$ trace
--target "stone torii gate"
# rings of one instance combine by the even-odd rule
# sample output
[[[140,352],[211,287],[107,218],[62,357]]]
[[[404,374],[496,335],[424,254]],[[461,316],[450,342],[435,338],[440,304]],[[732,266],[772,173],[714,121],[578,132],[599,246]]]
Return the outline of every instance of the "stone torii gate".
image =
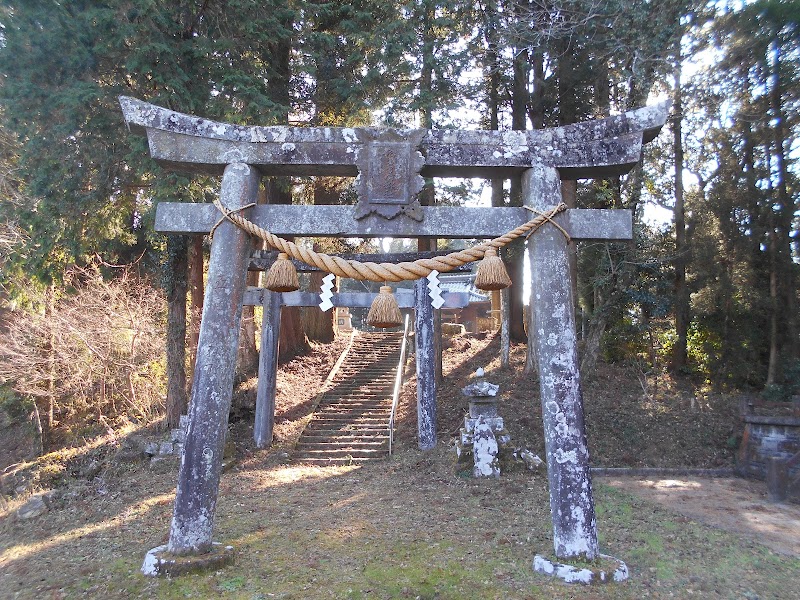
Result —
[[[526,131],[393,130],[336,128],[249,127],[208,121],[124,97],[120,101],[128,126],[147,135],[151,156],[167,168],[222,176],[220,202],[232,211],[255,203],[261,175],[318,175],[357,176],[358,206],[259,205],[242,211],[250,221],[280,236],[491,238],[504,234],[531,218],[524,208],[421,207],[416,198],[426,177],[521,177],[524,206],[542,213],[561,203],[561,180],[622,175],[640,161],[642,145],[652,140],[666,121],[669,104],[643,108],[600,120],[549,129]],[[578,368],[573,295],[569,275],[568,242],[561,230],[545,225],[528,243],[532,283],[528,340],[537,358],[545,436],[555,554],[560,559],[595,559],[599,554]],[[168,570],[169,556],[200,554],[212,550],[212,531],[232,387],[250,243],[246,233],[227,220],[219,225],[213,238],[186,441],[181,460],[174,511],[168,544],[148,553],[151,575]],[[632,238],[632,220],[629,210],[566,210],[553,219],[574,240],[619,240]],[[221,217],[211,204],[160,203],[156,215],[156,229],[168,233],[208,233]],[[160,559],[155,551],[167,551]]]

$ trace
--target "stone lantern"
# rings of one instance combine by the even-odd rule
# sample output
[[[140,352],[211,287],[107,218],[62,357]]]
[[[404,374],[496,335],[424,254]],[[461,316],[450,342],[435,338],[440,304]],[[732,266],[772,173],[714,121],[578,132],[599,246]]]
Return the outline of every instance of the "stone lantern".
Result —
[[[488,382],[484,377],[484,371],[481,367],[474,375],[474,381],[462,389],[462,393],[469,398],[469,414],[465,417],[456,446],[459,464],[467,463],[471,456],[473,464],[472,475],[476,477],[499,477],[500,473],[499,453],[510,444],[511,438],[504,426],[503,418],[499,416],[497,407],[499,386]]]

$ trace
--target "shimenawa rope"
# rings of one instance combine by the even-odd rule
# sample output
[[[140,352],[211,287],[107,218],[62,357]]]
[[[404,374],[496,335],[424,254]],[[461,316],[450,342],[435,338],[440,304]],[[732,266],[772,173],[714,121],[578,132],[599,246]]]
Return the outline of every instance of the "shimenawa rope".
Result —
[[[394,282],[417,279],[428,275],[434,270],[441,272],[448,272],[462,265],[481,259],[490,247],[501,248],[516,239],[526,234],[530,235],[547,222],[553,223],[569,240],[567,233],[551,219],[568,208],[563,202],[545,212],[539,212],[529,207],[525,207],[539,214],[535,218],[501,236],[475,246],[443,256],[416,260],[412,262],[390,263],[359,262],[313,251],[281,238],[258,226],[237,212],[247,207],[231,210],[224,206],[217,197],[213,203],[223,215],[222,219],[227,219],[248,233],[262,239],[270,246],[296,259],[340,277],[378,282]]]

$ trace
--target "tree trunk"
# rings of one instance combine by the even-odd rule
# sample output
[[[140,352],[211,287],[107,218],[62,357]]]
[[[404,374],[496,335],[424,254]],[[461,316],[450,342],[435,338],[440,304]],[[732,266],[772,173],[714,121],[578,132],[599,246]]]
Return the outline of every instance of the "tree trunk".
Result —
[[[434,125],[432,117],[435,103],[433,89],[433,78],[436,61],[434,39],[434,33],[431,26],[435,18],[435,6],[433,2],[425,1],[422,7],[422,64],[419,95],[420,124],[422,129],[433,129]],[[433,336],[435,367],[435,377],[437,384],[443,380],[441,310],[433,310]],[[435,206],[435,189],[433,179],[425,179],[425,184],[418,196],[419,201],[422,206]],[[418,251],[437,251],[438,242],[437,238],[417,238],[417,245]]]
[[[563,126],[575,123],[578,119],[578,113],[575,90],[575,58],[573,54],[576,50],[571,46],[570,37],[557,42],[558,58],[556,62],[556,67],[558,78],[559,125]],[[571,209],[577,208],[577,180],[562,180],[561,185],[561,191],[562,201]],[[573,296],[577,301],[578,296],[577,279],[577,247],[575,241],[570,241],[568,248],[568,256]]]
[[[331,343],[335,338],[335,326],[336,312],[334,308],[324,312],[318,307],[306,307],[301,310],[301,319],[305,333],[309,340],[324,343]],[[315,292],[320,292],[323,281],[326,274],[321,271],[314,271],[309,274],[310,285],[309,290]],[[319,245],[314,244],[314,251],[320,251]]]
[[[674,87],[673,145],[675,165],[674,190],[674,213],[676,250],[674,263],[675,271],[674,285],[676,342],[673,351],[671,368],[673,372],[678,372],[687,366],[687,340],[689,321],[689,298],[686,280],[686,271],[689,250],[687,246],[683,181],[682,114],[681,59],[679,52],[677,59]]]
[[[42,456],[45,452],[45,435],[40,413],[37,404],[36,399],[33,400],[33,411],[31,416],[37,431],[39,444],[36,450],[37,456]]]
[[[541,50],[537,48],[531,53],[530,60],[530,66],[533,76],[533,86],[528,99],[528,114],[532,129],[540,129],[544,127],[544,99],[545,95],[544,82],[545,78],[544,69],[544,59]]]
[[[287,34],[276,36],[274,42],[269,44],[265,56],[265,62],[268,66],[268,82],[267,89],[270,99],[277,107],[275,116],[276,124],[287,125],[292,101],[290,93],[291,81],[292,32],[294,31],[293,11],[286,11],[280,29]],[[279,339],[280,359],[284,360],[309,350],[308,341],[302,329],[299,307],[283,307],[281,315],[281,329]],[[265,180],[266,198],[269,204],[292,204],[291,183],[290,177],[272,177]]]
[[[608,307],[611,303],[604,303],[602,307],[596,311],[590,323],[584,346],[584,351],[580,366],[580,370],[585,382],[592,377],[599,357],[602,338],[608,325],[608,311],[603,309]]]
[[[783,306],[783,319],[782,328],[785,332],[784,344],[785,348],[784,358],[800,358],[800,342],[798,338],[795,275],[796,266],[793,261],[791,249],[791,238],[796,210],[795,204],[789,192],[788,185],[789,176],[786,158],[786,143],[785,120],[782,98],[781,59],[781,47],[776,41],[772,43],[772,83],[770,91],[770,100],[774,125],[773,132],[776,168],[778,179],[776,184],[779,211],[775,223],[777,227],[776,237],[780,302]]]
[[[323,343],[330,343],[335,339],[336,333],[335,323],[336,319],[336,312],[334,308],[324,313],[318,306],[302,308],[301,313],[301,319],[306,336],[311,340]],[[341,188],[338,181],[327,178],[315,178],[313,185],[313,196],[315,205],[334,205],[338,203]],[[310,284],[309,290],[320,292],[326,272],[316,271],[309,274]],[[316,242],[313,246],[314,251],[321,252],[322,248]]]
[[[310,350],[308,339],[304,333],[301,318],[301,313],[299,307],[282,307],[279,341],[279,360],[284,361]],[[277,177],[267,181],[267,198],[269,204],[291,204],[290,182],[288,177]]]
[[[500,88],[502,81],[498,50],[497,19],[497,5],[491,2],[487,7],[487,19],[486,40],[488,48],[487,53],[487,65],[488,71],[486,79],[488,87],[487,92],[490,130],[499,130],[500,104]],[[499,326],[501,337],[501,368],[508,368],[510,364],[509,309],[509,301],[510,289],[505,289],[499,292],[492,292],[492,308]],[[491,179],[491,207],[504,207],[504,179]]]
[[[500,88],[502,80],[498,52],[497,29],[497,16],[496,5],[490,3],[487,7],[487,22],[486,40],[488,48],[487,53],[487,65],[488,73],[486,79],[488,87],[487,91],[489,119],[489,130],[499,130],[500,102]],[[504,179],[490,179],[491,189],[491,206],[500,207],[504,205],[503,191]]]
[[[571,283],[573,291],[573,298],[579,299],[577,280],[578,280],[577,271],[578,260],[577,253],[577,243],[571,239],[568,245],[568,255]],[[562,201],[568,208],[573,209],[577,208],[577,180],[564,180],[561,187]]]
[[[778,244],[774,209],[770,203],[766,208],[768,212],[768,247],[769,269],[770,319],[769,346],[769,354],[767,374],[765,386],[775,385],[778,381],[780,360],[780,345],[778,324],[780,320],[780,311],[778,291]],[[767,172],[771,174],[771,151],[767,143],[764,148],[767,166]],[[768,186],[768,198],[772,198],[774,191],[771,178],[767,178]]]
[[[513,283],[509,296],[509,331],[510,339],[515,342],[527,342],[527,337],[524,318],[525,311],[523,299],[524,289],[524,264],[523,245],[519,242],[513,242],[506,247],[503,257],[507,269]]]
[[[34,397],[34,419],[40,439],[40,455],[49,449],[52,439],[53,429],[55,425],[56,387],[55,339],[54,322],[55,300],[55,285],[51,282],[49,286],[45,302],[45,320],[47,331],[47,338],[44,349],[47,359],[47,381],[46,408],[45,412],[46,420],[42,423],[41,415]]]
[[[258,373],[259,365],[259,356],[256,343],[257,334],[256,329],[255,306],[243,306],[240,336],[240,344],[237,359],[236,371],[238,376],[244,379],[254,376]],[[246,282],[247,286],[257,287],[261,285],[261,273],[257,271],[247,272]],[[258,187],[257,204],[266,204],[268,200],[266,184]],[[252,239],[252,250],[266,248],[264,240]]]
[[[165,277],[166,287],[166,297],[168,306],[166,355],[167,363],[167,383],[166,424],[167,428],[179,427],[180,415],[186,413],[187,404],[185,359],[187,282],[188,255],[187,238],[182,235],[169,235],[167,239],[167,261]]]
[[[297,355],[307,352],[310,348],[307,338],[303,330],[301,319],[301,313],[299,307],[281,307],[281,322],[279,340],[279,360],[285,361]],[[267,181],[266,195],[269,204],[291,204],[291,196],[290,181],[288,177],[275,177]]]
[[[778,294],[777,236],[775,232],[773,208],[768,207],[770,229],[768,237],[769,252],[770,286],[770,335],[768,368],[765,386],[771,386],[777,384],[780,358],[780,352],[778,322],[780,317],[779,313]]]
[[[613,277],[608,289],[602,290],[594,285],[594,299],[591,304],[593,308],[584,339],[584,352],[581,364],[581,373],[585,380],[592,377],[596,363],[599,357],[602,338],[608,326],[612,307],[622,299],[625,290],[629,288],[635,274],[634,269],[628,260]],[[644,181],[641,161],[632,171],[630,175],[630,193],[626,208],[631,210],[635,214],[640,200]],[[617,186],[616,197],[613,203],[614,208],[623,208],[619,186]],[[631,257],[635,252],[635,243],[632,239],[627,243],[626,254]]]
[[[524,268],[523,247],[521,243],[513,243],[506,247],[505,260],[510,277],[514,283],[509,300],[509,328],[511,340],[518,342],[527,342],[527,336],[525,332],[523,295],[524,291]],[[528,102],[529,98],[527,81],[529,65],[527,47],[517,48],[513,63],[512,118],[512,130],[526,131]],[[515,206],[522,206],[521,186],[519,177],[512,177],[511,184],[510,205]]]
[[[298,355],[306,353],[310,350],[308,339],[303,330],[299,308],[282,306],[281,309],[281,319],[279,341],[279,361],[284,362]]]
[[[196,360],[200,326],[204,299],[204,252],[203,247],[204,235],[193,235],[191,239],[189,262],[189,279],[188,283],[189,289],[191,310],[189,322],[188,347],[189,358],[188,365],[189,369],[188,380],[191,384],[194,378],[194,368]]]
[[[242,312],[240,339],[236,367],[237,377],[244,379],[255,376],[258,370],[258,352],[256,344],[255,306],[245,305]],[[259,282],[259,273],[251,271],[247,273],[246,286],[257,286]]]

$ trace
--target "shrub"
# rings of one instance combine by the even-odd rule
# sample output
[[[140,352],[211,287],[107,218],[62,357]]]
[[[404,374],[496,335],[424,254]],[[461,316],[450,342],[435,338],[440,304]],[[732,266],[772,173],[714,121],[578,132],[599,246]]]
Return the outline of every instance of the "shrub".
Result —
[[[104,280],[98,268],[74,269],[69,277],[74,283],[71,293],[56,299],[37,295],[33,305],[50,306],[49,310],[15,310],[7,330],[0,334],[0,383],[8,386],[21,397],[34,399],[45,427],[53,428],[59,422],[90,414],[97,418],[124,415],[140,421],[148,421],[163,409],[164,383],[163,373],[164,302],[159,292],[146,282],[124,271],[110,281]]]

